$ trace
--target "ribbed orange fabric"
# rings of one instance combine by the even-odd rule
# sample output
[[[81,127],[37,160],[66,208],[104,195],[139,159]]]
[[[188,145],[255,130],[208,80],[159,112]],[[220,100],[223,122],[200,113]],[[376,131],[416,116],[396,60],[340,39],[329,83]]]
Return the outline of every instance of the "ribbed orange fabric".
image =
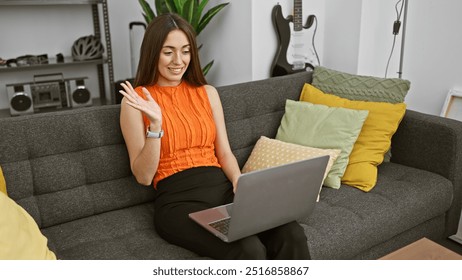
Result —
[[[162,111],[162,128],[165,134],[161,140],[161,152],[159,165],[153,181],[154,188],[159,181],[177,172],[194,167],[205,166],[213,166],[220,167],[216,157],[214,143],[216,136],[216,131],[211,108],[207,93],[204,87],[194,87],[183,81],[180,85],[172,87],[155,85],[146,87],[149,91],[154,100],[158,103]],[[143,115],[144,122],[146,129],[150,123],[148,119]],[[144,97],[140,86],[135,89],[139,95]]]

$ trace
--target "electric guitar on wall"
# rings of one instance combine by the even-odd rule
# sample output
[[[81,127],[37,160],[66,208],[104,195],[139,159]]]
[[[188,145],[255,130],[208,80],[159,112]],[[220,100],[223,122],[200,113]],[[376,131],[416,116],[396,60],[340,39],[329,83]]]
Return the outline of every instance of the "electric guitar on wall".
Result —
[[[304,29],[308,29],[312,26],[315,19],[314,14],[308,17],[305,26],[302,22],[302,0],[294,0],[294,5],[293,16],[283,17],[281,7],[278,3],[273,9],[272,14],[273,23],[276,30],[278,41],[278,47],[271,68],[271,75],[272,77],[285,75],[307,70],[307,68],[315,69],[312,63],[309,59],[310,55],[307,53],[311,50],[313,55],[315,51],[307,46],[308,40],[304,40],[305,38]],[[292,24],[294,28],[290,28]]]

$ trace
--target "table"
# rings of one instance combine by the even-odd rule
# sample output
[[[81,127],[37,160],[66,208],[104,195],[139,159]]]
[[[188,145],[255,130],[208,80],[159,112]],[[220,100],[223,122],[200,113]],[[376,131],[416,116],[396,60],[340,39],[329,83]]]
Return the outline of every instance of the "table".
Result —
[[[379,259],[381,260],[462,260],[462,256],[432,241],[426,238],[423,238],[419,240],[393,252]]]

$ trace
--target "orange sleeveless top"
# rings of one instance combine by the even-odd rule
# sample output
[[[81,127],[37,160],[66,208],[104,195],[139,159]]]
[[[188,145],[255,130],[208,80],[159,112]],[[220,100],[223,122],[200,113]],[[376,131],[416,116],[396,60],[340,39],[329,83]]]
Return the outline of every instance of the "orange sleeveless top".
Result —
[[[146,86],[154,100],[158,103],[162,111],[162,128],[164,131],[164,135],[161,139],[161,147],[159,165],[153,180],[154,188],[160,180],[180,171],[195,167],[206,166],[212,166],[221,167],[215,154],[215,148],[214,144],[216,137],[216,130],[213,115],[207,93],[204,86],[194,87],[184,81],[177,86]],[[150,123],[147,117],[143,116],[143,119],[146,129]],[[136,90],[139,95],[143,97],[142,87],[137,87]]]

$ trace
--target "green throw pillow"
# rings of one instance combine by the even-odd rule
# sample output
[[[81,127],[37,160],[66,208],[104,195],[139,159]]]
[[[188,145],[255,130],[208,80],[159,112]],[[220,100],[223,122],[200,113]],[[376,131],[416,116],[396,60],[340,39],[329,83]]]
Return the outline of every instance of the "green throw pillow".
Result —
[[[312,85],[326,93],[334,94],[340,97],[353,100],[395,103],[403,103],[406,95],[410,87],[410,83],[409,81],[397,78],[383,78],[350,74],[319,66],[314,68]]]
[[[276,140],[323,149],[340,149],[341,152],[331,169],[324,182],[325,186],[337,189],[340,188],[342,177],[348,164],[349,156],[362,128],[363,124],[366,119],[368,114],[368,110],[356,110],[338,107],[331,107],[299,101],[286,100],[285,112],[276,136]]]

